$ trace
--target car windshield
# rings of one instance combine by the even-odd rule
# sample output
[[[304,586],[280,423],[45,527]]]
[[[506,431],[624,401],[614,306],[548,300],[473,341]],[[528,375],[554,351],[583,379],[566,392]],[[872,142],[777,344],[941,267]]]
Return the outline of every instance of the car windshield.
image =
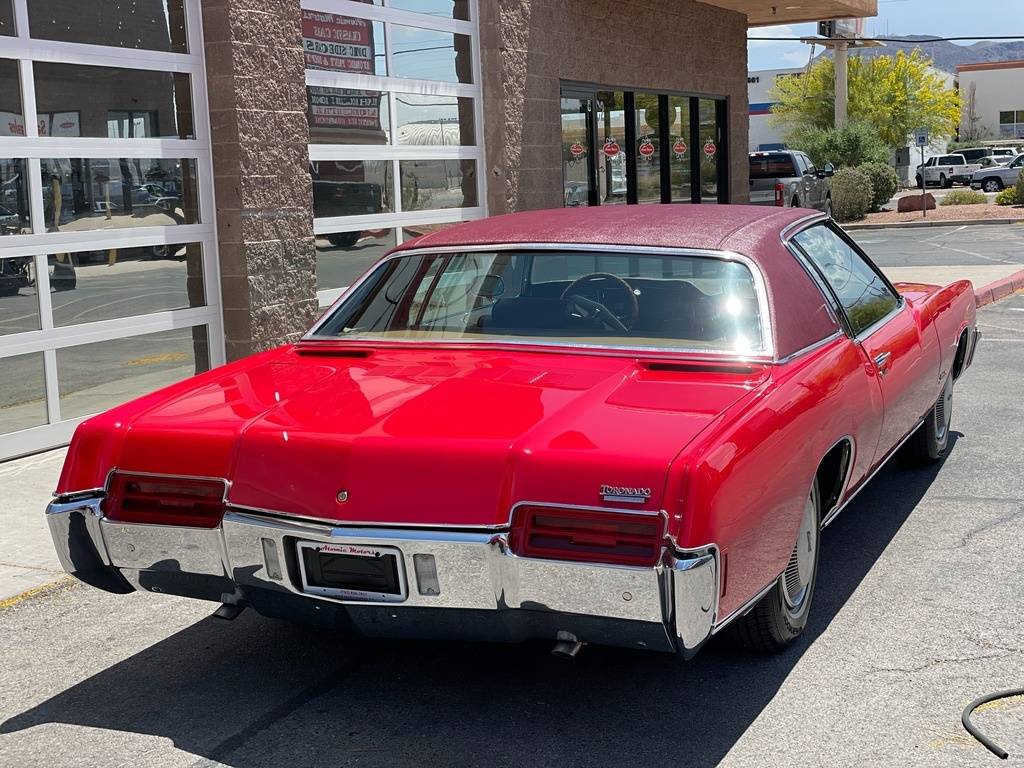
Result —
[[[758,286],[750,269],[738,260],[706,256],[575,250],[530,250],[437,253],[411,253],[384,261],[360,283],[316,330],[311,337],[374,340],[487,341],[493,339],[587,345],[705,350],[746,355],[768,351]]]
[[[792,157],[788,154],[781,153],[779,154],[757,155],[750,157],[750,179],[769,179],[798,176]]]

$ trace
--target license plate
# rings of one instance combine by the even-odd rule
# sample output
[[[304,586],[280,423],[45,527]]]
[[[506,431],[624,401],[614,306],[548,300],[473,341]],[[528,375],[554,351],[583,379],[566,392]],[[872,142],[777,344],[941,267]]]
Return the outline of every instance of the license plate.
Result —
[[[398,548],[344,543],[325,543],[301,541],[296,545],[303,590],[308,593],[345,600],[367,602],[404,602],[407,597],[407,584],[402,553]]]

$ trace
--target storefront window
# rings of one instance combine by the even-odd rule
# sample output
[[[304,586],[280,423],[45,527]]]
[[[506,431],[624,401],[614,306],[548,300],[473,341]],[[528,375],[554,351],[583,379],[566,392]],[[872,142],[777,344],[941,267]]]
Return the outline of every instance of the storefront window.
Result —
[[[637,199],[639,203],[660,203],[662,198],[661,159],[663,149],[661,145],[661,115],[658,95],[639,93],[634,96],[635,106],[635,145],[634,150],[637,169]]]
[[[201,244],[184,244],[102,249],[82,252],[53,254],[48,257],[54,325],[58,327],[142,315],[154,312],[205,306]]]
[[[14,21],[14,17],[12,5],[12,0],[0,0],[0,36],[16,36],[16,30]]]
[[[21,257],[0,258],[0,336],[37,330],[41,327],[35,284],[34,268],[31,255]]]
[[[442,18],[464,20],[469,20],[468,0],[388,0],[388,6],[397,9],[421,13]]]
[[[0,236],[32,233],[30,207],[26,174],[26,161],[22,159],[0,159]]]
[[[398,25],[392,25],[391,37],[393,46],[392,59],[394,70],[393,75],[399,77],[459,83],[472,83],[471,51],[470,38],[464,35]]]
[[[43,353],[34,353],[3,358],[0,368],[0,434],[6,433],[43,425],[48,422],[46,409]]]
[[[302,9],[302,30],[306,69],[312,70],[383,76],[387,74],[383,23],[319,11]]]
[[[34,74],[40,136],[123,138],[195,138],[192,107],[191,82],[189,74],[160,72],[134,69],[37,62],[34,66]],[[89,93],[88,100],[80,98],[83,93]]]
[[[154,333],[60,349],[56,351],[61,417],[67,419],[104,411],[146,393],[208,370],[209,364],[207,329],[203,326]]]
[[[397,113],[397,144],[402,145],[427,146],[471,146],[475,144],[473,127],[474,123],[473,100],[469,98],[408,94],[401,93],[396,95]]]
[[[44,209],[47,232],[64,232],[190,224],[199,223],[195,160],[121,158],[117,159],[83,158],[41,159]]]
[[[627,200],[627,163],[624,149],[626,145],[625,128],[624,92],[599,91],[596,96],[598,153],[597,174],[598,197],[601,204],[625,204]]]
[[[593,150],[589,127],[589,117],[593,107],[593,99],[586,97],[577,97],[564,95],[561,102],[563,183],[565,204],[568,208],[590,205],[590,160]]]
[[[323,161],[312,164],[311,170],[313,190],[314,216],[318,218],[384,213],[393,211],[393,163],[389,161]]]
[[[308,86],[307,90],[310,142],[317,144],[357,144],[382,145],[390,143],[390,114],[388,93],[375,91],[314,86]]]
[[[719,191],[719,146],[717,116],[717,104],[715,100],[707,99],[699,99],[699,120],[701,203],[712,204],[718,203]]]
[[[18,65],[16,61],[7,59],[0,59],[0,136],[24,136],[25,132]]]
[[[318,290],[325,290],[343,288],[351,284],[396,245],[396,232],[392,229],[352,231],[317,236],[315,240],[317,259],[316,269]]]
[[[690,97],[669,96],[668,100],[671,123],[669,134],[670,148],[670,190],[672,202],[690,202],[692,198],[692,186],[691,155],[693,151],[690,127]]]
[[[464,160],[402,160],[400,164],[402,207],[404,211],[445,209],[477,206],[476,162]]]
[[[37,39],[166,52],[188,53],[185,24],[184,0],[163,0],[159,2],[130,2],[126,3],[104,2],[69,2],[65,0],[29,0],[28,5],[30,36]]]

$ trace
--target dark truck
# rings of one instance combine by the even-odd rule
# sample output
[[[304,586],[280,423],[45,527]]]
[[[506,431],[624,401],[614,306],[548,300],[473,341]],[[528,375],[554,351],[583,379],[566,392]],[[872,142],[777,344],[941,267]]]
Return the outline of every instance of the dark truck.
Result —
[[[750,203],[754,205],[768,205],[780,207],[804,207],[832,213],[831,178],[834,174],[834,168],[830,162],[819,170],[804,152],[786,150],[767,152],[754,152],[749,155],[750,173]]]
[[[315,167],[311,165],[310,172],[312,179],[314,211],[317,218],[346,216],[381,213],[384,209],[382,185],[373,182],[324,179]],[[344,248],[353,247],[362,235],[358,230],[325,235],[332,245]]]

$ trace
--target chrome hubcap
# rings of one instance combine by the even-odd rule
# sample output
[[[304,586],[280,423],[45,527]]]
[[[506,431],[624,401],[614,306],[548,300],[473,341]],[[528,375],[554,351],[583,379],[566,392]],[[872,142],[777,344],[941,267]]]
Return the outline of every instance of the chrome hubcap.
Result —
[[[816,508],[812,497],[808,497],[797,540],[789,562],[783,576],[783,593],[789,609],[798,610],[806,599],[813,573],[818,537],[815,528],[817,521]]]

